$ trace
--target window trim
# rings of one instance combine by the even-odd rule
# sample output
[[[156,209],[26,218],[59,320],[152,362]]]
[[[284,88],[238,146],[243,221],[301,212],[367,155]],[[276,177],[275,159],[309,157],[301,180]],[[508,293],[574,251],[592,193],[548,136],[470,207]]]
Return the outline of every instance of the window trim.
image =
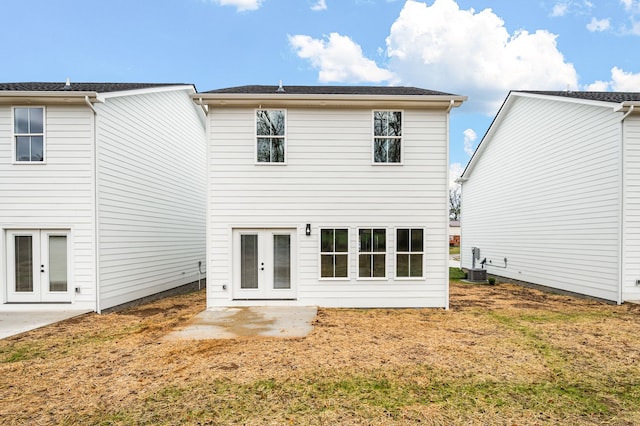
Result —
[[[322,226],[318,228],[318,276],[320,281],[351,281],[351,272],[350,268],[351,262],[351,229],[347,226]],[[335,230],[337,229],[345,229],[347,232],[347,251],[345,252],[323,252],[322,249],[322,230]],[[346,277],[322,277],[322,255],[337,255],[335,254],[346,255],[347,257],[347,273]],[[335,241],[335,235],[334,237],[334,243]]]
[[[404,131],[405,111],[401,109],[374,109],[371,114],[371,138],[370,142],[371,154],[371,161],[373,166],[400,166],[404,164],[404,153],[405,149],[404,138]],[[377,137],[375,133],[375,112],[400,112],[402,121],[401,128],[402,132],[402,136],[388,136],[383,138],[390,139],[398,139],[400,142],[400,162],[375,162],[375,140],[382,137]]]
[[[426,228],[418,226],[400,226],[395,228],[394,234],[395,239],[393,260],[394,264],[394,279],[400,281],[411,281],[426,280],[426,237],[427,235]],[[406,276],[398,276],[398,265],[397,258],[398,254],[422,254],[422,275],[418,277]],[[422,236],[423,250],[419,252],[408,251],[398,251],[398,244],[397,231],[402,229],[415,230],[422,230]]]
[[[357,228],[357,232],[356,236],[357,240],[357,248],[356,252],[357,260],[357,272],[356,279],[359,281],[385,281],[389,280],[389,261],[388,263],[389,255],[389,228],[384,226],[363,226]],[[377,254],[384,254],[384,259],[385,275],[381,277],[360,277],[360,254],[368,254],[372,255]],[[379,229],[384,230],[385,234],[385,252],[379,252],[369,251],[365,252],[361,251],[360,242],[360,230],[371,230],[373,236],[373,230],[377,230]]]
[[[46,135],[47,131],[46,108],[44,105],[14,105],[11,109],[12,146],[12,164],[17,165],[41,165],[46,164],[47,160],[47,139]],[[43,118],[42,127],[43,125],[42,133],[16,133],[15,118],[15,113],[16,109],[42,109]],[[42,136],[42,161],[21,161],[17,159],[17,137],[20,136]]]
[[[288,157],[288,111],[284,108],[255,108],[253,113],[254,127],[254,131],[253,148],[255,165],[264,166],[280,166],[287,165]],[[257,120],[257,115],[258,111],[282,111],[284,115],[284,136],[274,136],[258,135]],[[261,138],[282,138],[284,145],[284,162],[264,162],[258,161],[258,152],[257,148],[258,144],[258,139]]]

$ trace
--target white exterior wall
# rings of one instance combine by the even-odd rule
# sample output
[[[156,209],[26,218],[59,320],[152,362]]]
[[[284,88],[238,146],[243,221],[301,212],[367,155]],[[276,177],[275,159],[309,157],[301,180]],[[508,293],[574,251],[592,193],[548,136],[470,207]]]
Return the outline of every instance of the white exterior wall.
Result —
[[[248,108],[210,109],[209,116],[209,155],[208,306],[226,306],[245,303],[269,304],[265,301],[244,302],[232,300],[232,229],[242,227],[267,228],[285,227],[298,229],[297,249],[296,300],[284,303],[303,305],[364,307],[382,306],[405,307],[448,307],[447,116],[445,111],[403,110],[403,165],[372,165],[372,109],[287,109],[286,165],[255,165],[255,110]],[[417,281],[395,280],[395,227],[425,227],[426,279]],[[378,281],[357,280],[357,227],[385,227],[387,231],[387,279]],[[322,227],[350,228],[349,280],[332,281],[320,279],[320,231]],[[311,236],[305,236],[305,226],[311,223]]]
[[[205,156],[204,113],[191,101],[187,89],[168,91],[160,91],[124,96],[107,97],[104,104],[98,104],[98,126],[99,250],[100,310],[196,281],[200,278],[198,262],[205,264],[206,161]]]
[[[620,114],[614,113],[612,108],[565,101],[553,101],[530,97],[516,97],[508,110],[501,112],[502,119],[483,142],[483,151],[463,186],[462,205],[462,243],[461,252],[462,268],[472,268],[471,247],[480,247],[482,259],[487,257],[488,273],[611,300],[617,300],[619,276],[620,174],[621,157],[620,146]],[[499,267],[507,257],[506,270]]]
[[[624,207],[623,246],[623,282],[622,295],[623,301],[632,300],[640,300],[640,286],[635,284],[640,278],[640,114],[629,115],[625,120],[623,129],[624,139]]]
[[[80,309],[95,309],[96,284],[95,279],[94,238],[95,232],[93,223],[94,211],[94,178],[93,167],[94,119],[92,111],[86,106],[38,105],[26,105],[35,107],[45,106],[45,136],[46,164],[13,164],[13,122],[12,107],[25,105],[17,103],[13,105],[0,105],[0,303],[6,303],[7,289],[6,229],[70,229],[69,241],[71,266],[69,273],[69,290],[73,307]],[[79,293],[74,292],[75,287],[79,287]],[[0,310],[10,307],[0,305]]]

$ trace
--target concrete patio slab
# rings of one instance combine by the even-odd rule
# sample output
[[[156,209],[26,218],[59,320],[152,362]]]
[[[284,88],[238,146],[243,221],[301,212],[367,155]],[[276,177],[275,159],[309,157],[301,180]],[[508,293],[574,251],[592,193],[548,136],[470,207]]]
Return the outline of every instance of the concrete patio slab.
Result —
[[[239,307],[217,308],[206,310],[198,314],[185,326],[166,335],[164,340],[192,340],[215,339],[229,339],[241,337],[268,337],[291,338],[303,337],[309,334],[313,329],[312,322],[317,314],[317,307],[310,307]]]
[[[12,336],[65,320],[71,318],[87,313],[92,312],[91,310],[62,310],[50,311],[36,310],[38,311],[0,312],[0,339]]]

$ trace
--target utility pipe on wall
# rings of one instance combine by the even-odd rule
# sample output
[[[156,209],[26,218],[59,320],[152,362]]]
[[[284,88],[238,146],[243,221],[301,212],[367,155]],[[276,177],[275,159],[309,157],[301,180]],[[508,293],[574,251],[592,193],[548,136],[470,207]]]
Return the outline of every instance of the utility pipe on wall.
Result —
[[[625,200],[624,187],[625,182],[624,179],[624,155],[625,145],[624,122],[627,117],[634,112],[635,105],[629,105],[629,110],[624,114],[620,121],[621,125],[620,132],[621,139],[620,152],[620,164],[619,168],[620,172],[620,185],[619,194],[620,198],[619,223],[618,227],[619,233],[619,239],[618,256],[619,260],[618,275],[618,287],[617,304],[623,304],[623,282],[624,276],[623,269],[624,241],[623,241],[625,233],[623,220],[624,221]]]

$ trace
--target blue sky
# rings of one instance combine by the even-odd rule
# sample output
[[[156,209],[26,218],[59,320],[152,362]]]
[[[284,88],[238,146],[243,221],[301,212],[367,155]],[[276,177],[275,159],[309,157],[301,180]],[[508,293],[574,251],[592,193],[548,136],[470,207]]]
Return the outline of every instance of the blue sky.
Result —
[[[453,178],[464,167],[510,89],[640,91],[640,0],[241,0],[3,0],[0,6],[0,39],[4,40],[0,65],[0,82],[43,81],[144,82],[194,83],[200,91],[246,84],[296,84],[399,85],[414,86],[469,96],[469,101],[453,111],[451,121],[451,169]]]

